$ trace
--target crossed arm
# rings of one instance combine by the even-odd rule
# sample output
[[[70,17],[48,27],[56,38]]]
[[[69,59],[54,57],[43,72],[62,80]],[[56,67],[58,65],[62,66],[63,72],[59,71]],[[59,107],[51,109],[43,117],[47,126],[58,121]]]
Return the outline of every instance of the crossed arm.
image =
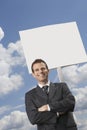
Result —
[[[35,125],[33,124],[45,124],[43,123],[47,124],[45,123],[49,124],[52,123],[56,123],[56,118],[57,116],[55,112],[48,111],[44,109],[45,110],[39,110],[39,107],[38,109],[32,100],[30,95],[26,94],[25,99],[26,109],[27,115],[31,123],[31,124]]]
[[[70,91],[67,85],[67,84],[64,83],[63,86],[61,86],[63,90],[63,99],[59,101],[55,101],[54,99],[50,102],[52,103],[46,104],[44,105],[39,108],[38,109],[39,112],[48,111],[49,111],[49,107],[50,109],[50,111],[57,112],[60,114],[60,115],[70,111],[73,111],[75,104],[75,99],[71,92]]]
[[[39,108],[38,109],[39,112],[48,111],[49,111],[48,106],[48,104],[47,104],[45,105],[44,105]]]
[[[42,112],[49,111],[48,104],[46,105],[44,105],[39,108],[38,109],[39,112]],[[64,114],[66,112],[57,112],[57,116],[60,115]]]

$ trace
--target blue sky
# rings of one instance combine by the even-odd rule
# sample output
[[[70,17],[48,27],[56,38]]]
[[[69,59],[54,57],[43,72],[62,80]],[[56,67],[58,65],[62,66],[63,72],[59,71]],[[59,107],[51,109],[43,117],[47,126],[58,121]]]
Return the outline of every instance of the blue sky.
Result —
[[[87,30],[86,26],[87,22],[87,1],[85,0],[72,0],[74,1],[66,0],[67,1],[61,0],[6,0],[0,0],[0,124],[1,130],[35,130],[34,126],[31,125],[28,120],[26,115],[25,108],[24,100],[25,92],[32,88],[36,83],[36,80],[31,76],[33,75],[29,75],[23,51],[21,44],[19,33],[20,30],[30,29],[47,25],[64,23],[69,22],[76,21],[77,24],[80,32],[81,36],[86,52],[87,52]],[[86,130],[87,128],[87,99],[86,101],[87,94],[87,63],[83,63],[85,64],[74,65],[69,67],[62,68],[63,72],[64,78],[72,92],[75,95],[76,99],[76,106],[74,114],[79,130]],[[57,71],[55,70],[51,70],[50,73],[49,77],[53,82],[57,82],[58,80]]]

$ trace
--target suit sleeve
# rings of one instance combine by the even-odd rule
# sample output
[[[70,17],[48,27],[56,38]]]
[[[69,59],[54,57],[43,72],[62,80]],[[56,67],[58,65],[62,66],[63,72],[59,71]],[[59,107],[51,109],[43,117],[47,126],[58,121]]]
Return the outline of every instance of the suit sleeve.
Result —
[[[74,109],[75,103],[75,99],[71,92],[70,91],[66,83],[61,83],[60,85],[62,86],[60,86],[62,90],[62,99],[58,101],[56,101],[53,99],[49,104],[49,105],[51,109],[51,111],[56,112],[65,112],[63,113],[68,112],[72,112]]]
[[[57,116],[55,112],[45,111],[47,112],[38,112],[38,109],[34,103],[32,99],[32,96],[28,94],[25,95],[25,100],[26,112],[28,117],[30,121],[33,125],[36,124],[46,123],[44,124],[48,123],[46,124],[51,123],[55,123],[56,121],[56,116]]]

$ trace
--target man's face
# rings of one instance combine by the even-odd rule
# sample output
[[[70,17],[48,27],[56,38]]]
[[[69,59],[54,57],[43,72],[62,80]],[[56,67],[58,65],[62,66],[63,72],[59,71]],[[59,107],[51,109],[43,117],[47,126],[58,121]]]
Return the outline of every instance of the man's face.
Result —
[[[33,65],[33,71],[35,72],[32,73],[35,78],[36,78],[39,83],[43,83],[48,81],[48,75],[49,71],[46,67],[46,66],[42,61],[41,63],[37,63]]]

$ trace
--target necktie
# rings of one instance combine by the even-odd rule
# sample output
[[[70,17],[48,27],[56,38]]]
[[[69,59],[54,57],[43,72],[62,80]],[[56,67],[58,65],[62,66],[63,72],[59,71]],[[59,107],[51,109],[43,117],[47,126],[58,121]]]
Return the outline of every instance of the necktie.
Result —
[[[48,86],[46,85],[47,86],[43,86],[43,90],[48,96]]]

